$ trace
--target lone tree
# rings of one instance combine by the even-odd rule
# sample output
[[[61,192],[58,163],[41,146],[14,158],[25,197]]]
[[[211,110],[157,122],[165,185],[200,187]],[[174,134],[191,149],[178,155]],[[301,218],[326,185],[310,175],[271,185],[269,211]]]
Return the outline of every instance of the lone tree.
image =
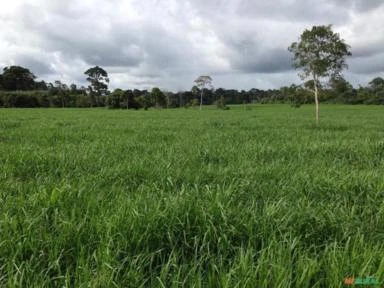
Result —
[[[194,81],[199,89],[201,89],[200,100],[200,110],[202,110],[203,97],[204,89],[206,89],[208,87],[212,89],[213,88],[212,83],[213,80],[212,79],[210,76],[200,76]]]
[[[296,69],[300,67],[303,71],[299,75],[302,80],[309,78],[312,80],[313,86],[313,92],[315,96],[316,110],[316,122],[318,125],[319,115],[319,107],[318,92],[320,85],[320,80],[324,78],[335,77],[339,75],[344,68],[348,68],[345,58],[353,54],[349,51],[350,46],[346,44],[344,40],[340,38],[339,34],[333,32],[331,24],[326,26],[313,26],[311,30],[305,30],[300,37],[298,42],[292,43],[288,50],[293,53],[293,65]]]
[[[95,95],[96,97],[96,102],[98,107],[99,105],[99,99],[101,95],[105,95],[108,89],[108,85],[109,81],[108,74],[104,69],[98,66],[97,66],[90,68],[86,71],[83,73],[88,76],[86,80],[91,83],[89,87],[91,92],[91,93]]]

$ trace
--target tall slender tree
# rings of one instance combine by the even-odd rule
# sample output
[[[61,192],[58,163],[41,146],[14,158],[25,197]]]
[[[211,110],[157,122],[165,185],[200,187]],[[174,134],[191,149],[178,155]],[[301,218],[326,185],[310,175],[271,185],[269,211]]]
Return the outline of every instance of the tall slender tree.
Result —
[[[335,77],[340,74],[343,69],[348,68],[346,61],[346,56],[350,56],[351,52],[349,50],[350,46],[346,44],[344,40],[340,38],[339,34],[333,32],[331,24],[326,26],[313,26],[311,30],[306,29],[301,35],[298,42],[292,43],[288,49],[289,51],[293,53],[293,66],[303,70],[299,75],[303,80],[308,78],[313,81],[313,92],[315,97],[316,109],[316,122],[318,125],[319,117],[319,107],[318,92],[321,80],[325,78]]]
[[[195,82],[197,87],[200,89],[201,89],[200,100],[200,110],[202,110],[203,98],[204,89],[205,89],[208,87],[212,89],[213,88],[212,83],[213,80],[212,79],[210,76],[200,76],[193,82]]]
[[[90,68],[86,71],[83,73],[88,76],[86,80],[91,83],[90,84],[89,89],[91,94],[92,94],[97,97],[96,98],[96,103],[98,107],[100,103],[100,98],[103,94],[104,96],[108,90],[108,85],[109,81],[108,74],[104,69],[98,66],[94,67]]]

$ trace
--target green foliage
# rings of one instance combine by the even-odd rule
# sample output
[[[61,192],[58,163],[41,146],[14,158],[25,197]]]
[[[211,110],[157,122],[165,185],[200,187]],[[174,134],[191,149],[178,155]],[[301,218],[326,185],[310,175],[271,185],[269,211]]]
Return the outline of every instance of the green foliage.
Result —
[[[212,81],[213,81],[211,77],[209,76],[199,76],[194,82],[196,85],[200,90],[205,88],[207,87],[211,87],[212,85]]]
[[[116,109],[117,108],[122,108],[123,105],[121,104],[123,103],[125,99],[125,95],[124,91],[120,89],[117,89],[114,91],[109,95],[108,94],[107,102],[107,106],[110,108]]]
[[[196,86],[201,92],[200,93],[200,111],[202,108],[203,102],[203,98],[204,90],[207,90],[207,88],[212,89],[213,89],[212,82],[213,81],[211,77],[209,76],[201,75],[203,76],[200,76],[193,82],[197,85],[192,88],[192,90],[194,90]]]
[[[199,100],[197,99],[192,99],[189,104],[189,106],[190,106],[194,107],[199,105]]]
[[[144,110],[148,110],[149,108],[153,106],[153,102],[151,98],[151,94],[146,91],[143,93],[141,93],[141,95],[137,97],[137,101],[140,107],[144,108]]]
[[[281,92],[290,104],[292,107],[299,108],[302,104],[306,104],[307,102],[308,91],[299,86],[293,84],[289,87],[283,87],[281,88]]]
[[[293,54],[294,66],[303,70],[301,77],[304,79],[310,76],[315,82],[320,78],[339,75],[342,70],[348,67],[345,60],[345,56],[350,56],[349,46],[340,38],[339,34],[333,32],[331,25],[326,26],[313,26],[311,30],[305,30],[300,37],[299,42],[295,42],[288,48]]]
[[[167,100],[165,95],[158,87],[154,87],[151,92],[151,96],[152,98],[153,104],[156,108],[165,107],[167,106]]]
[[[377,77],[375,78],[370,82],[369,83],[370,88],[375,91],[383,91],[384,89],[384,79],[380,77]]]
[[[15,92],[11,91],[5,92],[7,91],[0,91],[0,107],[10,108],[11,107],[18,107],[23,108],[32,107],[30,108],[39,107],[50,107],[50,102],[49,97],[47,91],[35,91],[31,92],[27,91],[19,91]]]
[[[335,78],[339,76],[342,70],[348,67],[345,60],[346,56],[350,56],[349,46],[340,38],[339,34],[333,32],[330,25],[326,26],[313,26],[311,30],[306,30],[301,34],[299,42],[292,43],[288,50],[293,53],[293,67],[302,69],[302,72],[298,75],[303,79],[310,77],[310,82],[306,82],[307,89],[312,89],[315,97],[316,111],[316,121],[318,124],[319,116],[319,101],[318,92],[321,88],[321,79],[328,77]]]
[[[225,99],[223,95],[220,95],[217,101],[216,100],[216,105],[218,109],[220,109],[225,110],[227,107],[225,101]]]
[[[252,89],[248,91],[240,91],[220,88],[213,91],[206,89],[204,92],[204,102],[208,105],[220,105],[223,101],[226,106],[236,104],[247,104],[252,103],[271,104],[284,103],[292,105],[294,107],[304,104],[314,104],[313,93],[309,90],[314,81],[307,81],[305,87],[294,85],[287,87],[282,87],[278,90],[266,90]],[[48,86],[48,90],[24,91],[0,91],[0,107],[92,107],[96,102],[95,95],[86,92],[85,88],[71,88],[63,89],[53,86]],[[319,86],[319,98],[321,102],[328,103],[361,104],[384,104],[384,89],[381,85],[375,86],[360,87],[357,89],[353,88],[351,84],[340,76],[336,78],[331,78],[329,85],[323,87]],[[100,106],[105,105],[110,108],[127,109],[138,109],[156,106],[156,99],[152,94],[145,90],[126,90],[116,89],[120,91],[117,96],[115,92],[100,98]],[[161,99],[159,107],[176,108],[194,105],[198,105],[198,100],[199,94],[195,96],[190,91],[173,93],[172,92],[162,93]],[[16,101],[15,96],[22,98],[38,98],[36,99],[21,101]]]
[[[219,88],[215,90],[194,86],[191,91],[169,92],[163,92],[155,86],[150,93],[146,90],[120,90],[112,95],[106,90],[101,90],[101,96],[97,94],[92,86],[88,89],[83,87],[78,88],[76,84],[68,85],[57,79],[53,84],[42,81],[30,83],[31,90],[4,91],[3,82],[3,74],[0,74],[0,107],[79,107],[107,106],[111,108],[126,109],[148,109],[152,107],[174,108],[195,106],[199,100],[205,105],[215,105],[219,108],[224,109],[233,104],[249,104],[253,103],[270,104],[286,103],[298,108],[302,104],[309,104],[314,102],[311,91],[315,83],[314,79],[306,81],[302,86],[293,85],[276,89],[264,90],[253,88],[248,91],[240,90]],[[319,92],[319,100],[328,103],[361,104],[384,104],[384,80],[380,77],[374,78],[367,87],[354,88],[348,81],[339,75],[335,75],[330,78],[329,85],[320,85],[319,80],[316,86]],[[97,66],[88,70],[89,74],[94,72],[102,68]],[[30,73],[28,69],[20,67],[16,71],[22,71]],[[106,72],[100,72],[105,81]],[[7,74],[11,69],[14,73],[15,68],[9,68]]]
[[[191,88],[191,90],[192,94],[196,96],[197,96],[201,93],[201,89],[199,89],[199,87],[195,85]]]
[[[1,88],[5,90],[11,91],[22,90],[31,90],[35,88],[35,80],[36,76],[26,68],[19,66],[11,66],[3,68],[3,73],[1,77]]]
[[[89,102],[90,97],[86,95],[72,94],[68,91],[53,91],[49,90],[47,91],[0,91],[0,107],[9,108],[13,107],[22,108],[52,107],[90,107],[90,105],[84,105],[83,101]]]
[[[106,95],[108,90],[108,85],[109,81],[108,74],[104,69],[98,66],[97,66],[90,68],[83,73],[88,76],[86,80],[90,83],[89,89],[90,89],[91,94],[95,95],[96,99],[96,105],[99,106],[101,105],[100,101],[100,97]]]
[[[245,111],[243,106],[234,107],[224,114],[216,109],[201,113],[193,109],[141,112],[93,109],[2,110],[0,114],[0,207],[0,287],[341,287],[344,278],[354,275],[362,277],[373,276],[382,281],[384,277],[384,193],[384,181],[382,174],[384,167],[384,136],[382,107],[325,105],[323,125],[317,128],[309,124],[311,107],[304,105],[298,111],[282,105],[255,105],[253,110]]]

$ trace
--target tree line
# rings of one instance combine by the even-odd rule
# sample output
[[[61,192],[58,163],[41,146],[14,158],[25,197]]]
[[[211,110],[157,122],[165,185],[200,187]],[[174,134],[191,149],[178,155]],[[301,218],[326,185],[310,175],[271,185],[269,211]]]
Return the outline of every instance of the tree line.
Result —
[[[18,66],[5,67],[2,75],[0,73],[0,107],[108,107],[114,109],[147,109],[151,107],[165,108],[191,107],[201,105],[215,105],[219,108],[226,109],[227,105],[234,104],[250,104],[285,103],[297,107],[303,104],[311,104],[316,103],[312,93],[308,88],[313,86],[311,79],[302,85],[294,84],[276,89],[261,89],[253,88],[249,90],[242,90],[218,88],[216,89],[193,86],[191,90],[178,92],[162,91],[156,87],[150,90],[129,89],[125,90],[119,89],[110,92],[107,87],[96,89],[91,86],[87,87],[72,84],[68,85],[58,80],[53,83],[47,83],[43,81],[35,81],[36,77],[26,68]],[[360,86],[356,88],[340,76],[331,79],[328,85],[319,87],[319,101],[323,103],[358,104],[384,104],[384,79],[380,77],[373,78],[366,87]]]
[[[49,83],[42,81],[36,81],[37,77],[27,68],[19,66],[5,67],[0,75],[0,107],[107,107],[113,109],[134,109],[192,107],[192,106],[215,105],[221,109],[228,109],[228,104],[287,103],[297,108],[302,104],[316,104],[316,119],[318,119],[318,102],[329,103],[352,104],[384,104],[384,79],[380,77],[373,78],[367,86],[354,87],[341,75],[341,71],[346,68],[345,56],[350,56],[349,47],[329,26],[315,26],[310,30],[305,30],[297,42],[292,43],[288,50],[293,53],[293,66],[302,70],[299,76],[304,80],[309,79],[301,85],[293,85],[268,90],[253,88],[247,91],[234,89],[214,88],[212,84],[213,80],[210,76],[200,76],[195,80],[191,90],[178,92],[162,91],[157,87],[149,90],[127,89],[129,90],[117,89],[113,91],[108,90],[109,78],[107,71],[98,66],[92,67],[84,72],[85,77],[89,84],[88,87],[79,87],[75,84],[66,84],[59,80]]]

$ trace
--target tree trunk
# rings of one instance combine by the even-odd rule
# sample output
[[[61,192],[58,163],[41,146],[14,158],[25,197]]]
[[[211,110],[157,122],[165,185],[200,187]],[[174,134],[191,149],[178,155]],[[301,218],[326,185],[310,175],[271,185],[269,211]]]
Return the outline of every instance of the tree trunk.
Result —
[[[320,124],[319,123],[319,108],[318,93],[318,89],[317,80],[318,79],[314,78],[314,87],[315,97],[316,113],[316,125]]]
[[[181,93],[179,93],[179,109],[181,106]]]
[[[201,92],[200,106],[200,112],[202,110],[203,96],[203,91],[204,87]]]
[[[155,108],[158,109],[159,108],[158,101],[158,97],[159,96],[155,95]]]

